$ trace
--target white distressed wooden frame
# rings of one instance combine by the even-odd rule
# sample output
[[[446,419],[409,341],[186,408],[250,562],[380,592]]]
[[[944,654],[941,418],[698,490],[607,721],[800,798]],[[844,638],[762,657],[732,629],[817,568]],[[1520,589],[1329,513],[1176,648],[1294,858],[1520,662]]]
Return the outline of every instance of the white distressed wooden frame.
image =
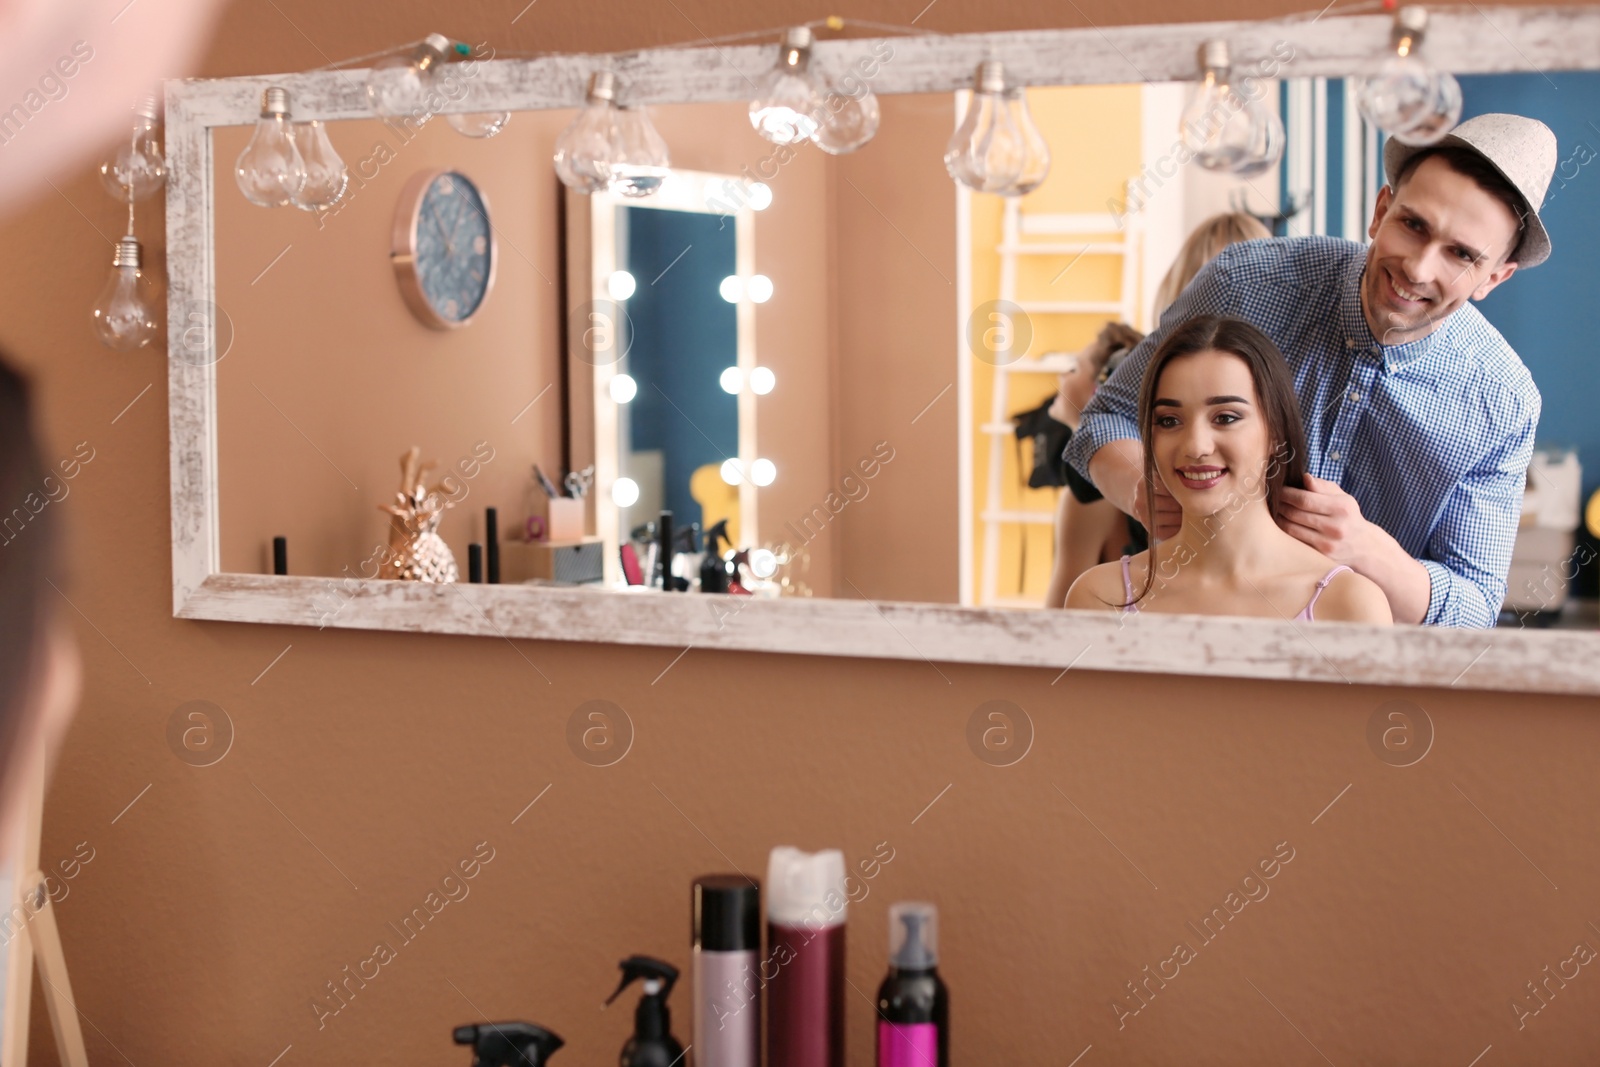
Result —
[[[627,644],[1083,669],[1600,695],[1600,634],[1499,629],[1482,632],[1138,613],[1125,623],[1109,613],[1011,610],[853,600],[778,600],[500,586],[283,577],[219,572],[215,352],[212,128],[253,124],[264,87],[283,86],[296,120],[370,118],[361,70],[169,82],[166,88],[166,146],[168,154],[169,396],[174,614],[181,618]],[[1381,60],[1391,25],[1389,15],[1330,16],[1283,22],[1242,22],[825,41],[815,46],[813,67],[838,76],[881,44],[893,50],[870,83],[877,93],[948,92],[970,87],[979,60],[998,57],[1019,85],[1184,81],[1195,74],[1197,43],[1212,36],[1229,39],[1237,67],[1251,67],[1284,41],[1295,48],[1280,76],[1347,76],[1373,72]],[[740,101],[777,56],[775,43],[485,62],[476,74],[473,93],[444,110],[533,110],[578,107],[593,70],[615,70],[624,104]],[[1434,13],[1424,48],[1431,63],[1458,73],[1600,68],[1600,5],[1533,7],[1484,6]]]

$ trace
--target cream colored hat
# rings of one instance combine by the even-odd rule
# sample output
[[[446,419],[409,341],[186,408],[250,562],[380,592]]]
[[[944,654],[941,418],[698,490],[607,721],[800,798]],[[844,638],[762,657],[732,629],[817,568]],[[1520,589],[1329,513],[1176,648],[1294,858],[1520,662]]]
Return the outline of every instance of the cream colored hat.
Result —
[[[1545,124],[1537,120],[1512,114],[1485,114],[1466,120],[1432,146],[1412,146],[1389,137],[1384,150],[1385,171],[1392,188],[1406,159],[1428,147],[1453,146],[1469,149],[1487,161],[1520,193],[1524,201],[1524,229],[1516,251],[1509,257],[1524,269],[1546,261],[1551,251],[1550,237],[1538,214],[1556,167],[1558,155],[1556,136]]]

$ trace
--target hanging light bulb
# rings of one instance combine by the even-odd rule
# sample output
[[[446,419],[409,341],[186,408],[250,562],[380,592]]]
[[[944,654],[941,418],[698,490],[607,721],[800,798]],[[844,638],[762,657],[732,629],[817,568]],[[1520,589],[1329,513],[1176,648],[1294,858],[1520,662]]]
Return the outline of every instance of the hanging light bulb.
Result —
[[[237,160],[235,177],[247,200],[259,206],[276,207],[290,204],[300,193],[308,180],[304,161],[294,142],[288,116],[287,93],[282,87],[270,87],[263,93],[261,114],[251,139]]]
[[[612,131],[611,190],[625,197],[638,198],[649,196],[660,188],[669,172],[670,164],[667,146],[649,119],[646,109],[641,107],[621,107],[616,110]]]
[[[134,108],[135,120],[129,137],[121,143],[111,157],[100,165],[99,172],[104,186],[111,195],[122,202],[142,200],[155,193],[165,184],[166,166],[160,143],[160,113],[155,96],[146,96]]]
[[[436,92],[439,73],[453,47],[452,41],[440,34],[434,33],[428,35],[409,52],[390,56],[379,61],[369,71],[365,88],[372,107],[381,118],[391,121],[410,120],[418,127],[426,123],[433,113],[432,103],[439,99]]]
[[[749,106],[750,119],[755,130],[765,139],[777,145],[795,144],[811,138],[818,129],[818,116],[826,111],[808,67],[812,42],[812,31],[806,27],[794,27],[784,33],[778,64],[757,83],[757,91]]]
[[[1365,120],[1403,143],[1419,146],[1436,143],[1458,123],[1463,106],[1460,85],[1451,73],[1435,70],[1418,55],[1428,20],[1426,8],[1406,5],[1397,11],[1391,34],[1392,55],[1388,57],[1377,75],[1359,80],[1357,87],[1357,104]]]
[[[348,169],[331,144],[323,122],[316,120],[293,124],[294,146],[300,151],[306,175],[306,182],[294,199],[295,206],[313,213],[326,210],[338,202],[346,190],[348,183]]]
[[[157,336],[159,326],[154,313],[155,304],[153,286],[141,270],[142,250],[137,239],[131,235],[121,238],[115,250],[111,274],[96,301],[91,313],[96,333],[103,344],[118,351],[132,351],[148,344]]]
[[[880,110],[877,98],[866,84],[851,76],[856,83],[853,91],[844,93],[838,85],[827,84],[820,115],[822,120],[811,136],[811,141],[828,154],[839,155],[855,151],[870,141],[876,134],[880,120]]]
[[[1198,52],[1203,76],[1180,120],[1182,142],[1204,168],[1249,177],[1274,168],[1281,158],[1285,141],[1281,118],[1264,103],[1264,92],[1254,100],[1236,91],[1231,84],[1231,61],[1226,40],[1207,40]]]
[[[447,122],[456,130],[466,136],[478,139],[488,139],[502,131],[509,122],[511,112],[505,111],[494,112],[452,113],[446,116]]]
[[[611,180],[612,140],[616,116],[615,97],[615,77],[612,71],[597,71],[591,75],[585,106],[557,139],[553,161],[557,175],[564,184],[582,193],[594,193],[607,188]]]
[[[976,191],[1020,196],[1039,186],[1048,172],[1050,159],[1047,145],[1031,119],[1021,87],[1007,92],[1002,63],[988,59],[979,65],[975,78],[975,87],[965,116],[948,143],[945,158],[946,169],[955,180]]]

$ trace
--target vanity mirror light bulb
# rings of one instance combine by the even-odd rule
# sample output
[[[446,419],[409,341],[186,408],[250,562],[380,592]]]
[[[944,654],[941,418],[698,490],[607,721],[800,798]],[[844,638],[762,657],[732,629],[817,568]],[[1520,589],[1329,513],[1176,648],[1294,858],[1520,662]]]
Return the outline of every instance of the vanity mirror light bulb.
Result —
[[[607,279],[607,292],[613,300],[622,301],[632,296],[636,290],[636,280],[632,274],[625,270],[616,270]]]
[[[763,366],[757,366],[751,370],[749,377],[749,384],[752,392],[758,395],[765,395],[771,392],[775,386],[775,375],[772,370]]]
[[[818,129],[817,117],[825,111],[823,101],[809,67],[812,32],[808,27],[796,27],[785,31],[777,64],[757,84],[756,93],[748,108],[752,127],[764,138],[777,145],[792,145],[811,139]]]
[[[288,116],[287,92],[279,86],[264,90],[260,116],[250,141],[236,161],[236,179],[243,194],[251,203],[264,207],[277,207],[292,204],[307,183],[307,171],[303,158],[295,144]]]
[[[148,198],[165,185],[166,165],[159,140],[160,113],[154,96],[146,96],[134,107],[135,120],[128,137],[122,141],[111,157],[100,165],[99,171],[103,185],[110,194],[120,202],[138,201]]]
[[[611,494],[613,503],[620,508],[630,507],[638,501],[640,493],[638,484],[631,478],[623,477],[618,479],[613,483]]]
[[[771,486],[776,477],[776,466],[771,460],[764,458],[757,458],[751,465],[750,477],[752,482],[759,487]]]
[[[760,579],[767,579],[773,576],[777,570],[777,560],[775,554],[767,549],[756,549],[750,553],[750,566],[753,574]]]
[[[296,207],[312,212],[326,210],[338,202],[345,193],[348,183],[348,173],[346,165],[330,143],[324,122],[314,120],[295,124],[292,128],[296,148],[300,151],[307,176],[305,184],[293,200]]]
[[[452,43],[449,38],[437,33],[429,35],[406,53],[386,57],[373,65],[367,76],[365,88],[370,104],[379,117],[391,122],[405,122],[414,127],[421,127],[432,117],[433,111],[430,101],[436,98],[439,73],[452,49]]]
[[[637,394],[637,382],[629,375],[620,373],[613,376],[608,386],[608,392],[612,400],[619,405],[631,402]]]
[[[1436,142],[1458,123],[1462,109],[1461,87],[1452,74],[1433,69],[1419,54],[1428,19],[1426,9],[1409,4],[1397,10],[1391,34],[1391,53],[1377,75],[1357,80],[1356,88],[1358,108],[1367,121],[1403,143],[1422,147]]]
[[[730,303],[737,303],[744,297],[744,283],[737,275],[731,275],[724,278],[719,286],[719,293],[724,300]]]
[[[723,481],[730,486],[736,486],[742,483],[743,476],[738,460],[730,458],[721,465],[720,472]]]
[[[742,371],[737,366],[732,366],[723,370],[719,378],[719,383],[724,392],[737,395],[742,388],[743,380]]]
[[[773,296],[773,284],[767,276],[760,274],[751,276],[745,284],[745,292],[751,301],[758,304],[767,302]]]
[[[754,182],[749,184],[749,204],[752,210],[759,211],[764,210],[771,205],[773,198],[772,189],[763,182]]]

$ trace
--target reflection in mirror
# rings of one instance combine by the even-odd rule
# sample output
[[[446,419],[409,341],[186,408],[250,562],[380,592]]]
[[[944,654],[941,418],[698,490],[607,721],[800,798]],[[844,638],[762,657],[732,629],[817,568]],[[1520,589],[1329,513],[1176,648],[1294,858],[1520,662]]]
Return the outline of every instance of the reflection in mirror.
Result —
[[[792,591],[819,596],[1040,608],[1050,592],[1062,488],[1030,487],[1036,435],[1019,435],[1012,417],[1050,407],[1080,355],[1113,321],[1142,333],[1156,322],[1159,289],[1188,235],[1214,215],[1243,211],[1279,235],[1327,234],[1363,242],[1381,182],[1379,137],[1363,125],[1342,79],[1273,83],[1266,102],[1282,116],[1288,148],[1275,171],[1239,180],[1179,161],[1177,126],[1191,88],[1165,84],[1028,89],[1029,108],[1054,158],[1048,179],[1018,202],[953,187],[941,162],[961,105],[948,94],[882,95],[879,135],[857,153],[837,157],[760,140],[740,103],[652,108],[677,174],[715,175],[770,191],[770,204],[680,205],[565,196],[549,160],[572,111],[521,113],[492,141],[467,141],[441,122],[402,134],[376,121],[329,122],[325,132],[350,167],[350,190],[329,213],[257,209],[239,196],[231,171],[249,128],[214,130],[216,290],[226,354],[217,367],[221,571],[268,572],[274,536],[287,537],[290,574],[362,578],[389,537],[379,505],[393,501],[399,457],[414,444],[456,488],[438,531],[466,575],[468,545],[485,541],[485,507],[498,509],[506,582],[541,576],[516,558],[544,494],[530,474],[536,462],[553,480],[596,463],[577,536],[604,544],[602,588],[622,587],[621,542],[665,507],[703,525],[729,515],[735,547],[782,552]],[[1513,625],[1592,620],[1597,551],[1578,514],[1600,481],[1600,456],[1579,294],[1597,268],[1587,115],[1600,103],[1597,75],[1552,73],[1559,95],[1534,74],[1462,77],[1467,116],[1493,110],[1539,116],[1557,132],[1562,157],[1543,214],[1558,251],[1536,274],[1518,274],[1477,305],[1529,368],[1545,402],[1507,590]],[[496,254],[495,281],[469,326],[431,330],[405,304],[391,238],[406,182],[426,169],[460,172],[483,194]],[[574,356],[597,293],[626,309],[627,358],[609,363]],[[596,273],[591,210],[605,202],[615,218],[609,253],[634,281],[627,297]],[[716,459],[771,463],[775,477],[704,487]],[[771,280],[771,298],[758,304],[749,284],[757,274]],[[764,394],[753,387],[756,367],[772,371],[777,386]],[[737,396],[720,385],[728,367],[744,371]],[[1015,303],[1025,314],[990,318],[997,300]],[[635,501],[612,495],[623,477],[639,490]],[[744,286],[735,303],[720,294],[728,276]],[[1117,558],[1106,537],[1094,562]]]

